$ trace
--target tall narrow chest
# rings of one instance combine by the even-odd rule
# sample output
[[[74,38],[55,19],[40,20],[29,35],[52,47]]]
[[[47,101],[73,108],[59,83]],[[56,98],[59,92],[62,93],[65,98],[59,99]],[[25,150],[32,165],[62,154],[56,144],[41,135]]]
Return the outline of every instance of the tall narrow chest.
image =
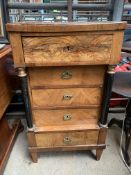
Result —
[[[26,110],[26,116],[28,128],[27,137],[28,135],[29,148],[33,161],[37,163],[37,153],[42,151],[55,150],[61,151],[66,150],[96,150],[96,157],[98,161],[105,147],[105,143],[107,128],[107,121],[108,105],[111,89],[114,72],[114,68],[118,61],[121,49],[123,37],[123,31],[126,24],[122,22],[117,23],[111,22],[107,22],[105,23],[67,23],[63,24],[57,23],[52,24],[32,23],[25,23],[7,24],[7,29],[9,33],[13,52],[15,66],[18,72],[18,76],[20,77]]]

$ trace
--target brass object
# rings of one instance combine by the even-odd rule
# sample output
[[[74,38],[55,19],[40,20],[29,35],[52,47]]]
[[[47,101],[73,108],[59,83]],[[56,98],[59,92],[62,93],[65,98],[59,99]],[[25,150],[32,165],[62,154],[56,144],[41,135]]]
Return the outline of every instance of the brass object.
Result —
[[[35,131],[35,127],[34,124],[32,128],[27,127],[27,132],[34,132]]]
[[[71,138],[67,137],[64,137],[64,143],[66,144],[70,144],[71,142]]]
[[[107,73],[111,74],[115,74],[115,65],[109,65],[108,68]]]
[[[108,126],[109,125],[105,124],[104,125],[99,122],[100,123],[98,123],[101,128],[107,128],[108,130]]]
[[[72,116],[68,114],[65,114],[63,118],[64,122],[65,121],[71,120]]]
[[[62,74],[61,78],[64,79],[68,79],[72,78],[72,71],[68,70],[65,70]]]
[[[63,98],[65,100],[69,100],[74,96],[72,95],[64,95]]]
[[[25,68],[18,68],[17,71],[18,71],[18,75],[19,77],[23,77],[27,76],[26,71],[25,73]]]

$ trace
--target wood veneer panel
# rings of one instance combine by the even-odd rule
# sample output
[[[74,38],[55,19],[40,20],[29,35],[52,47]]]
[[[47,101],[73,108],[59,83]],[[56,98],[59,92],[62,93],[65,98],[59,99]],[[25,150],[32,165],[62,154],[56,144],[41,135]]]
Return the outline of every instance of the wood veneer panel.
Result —
[[[110,60],[111,55],[112,43],[112,35],[98,35],[96,34],[92,35],[88,35],[88,32],[87,35],[73,36],[69,36],[49,37],[22,37],[23,48],[24,52],[25,63],[28,65],[29,64],[35,64],[44,65],[49,64],[53,65],[54,63],[56,64],[73,62],[71,63],[76,65],[80,62],[84,62],[88,65],[95,64],[108,64]]]
[[[90,125],[90,129],[93,124],[97,124],[98,120],[99,120],[100,110],[101,109],[97,108],[95,109],[72,109],[54,110],[33,110],[33,118],[35,126],[35,127],[40,128],[38,127],[44,128],[49,126],[54,127],[52,126],[59,127],[62,125],[69,127],[66,125],[80,125],[82,129],[83,125],[85,125],[87,128],[87,125]]]
[[[97,143],[99,131],[98,130],[94,131],[89,130],[89,131],[66,132],[51,133],[35,134],[36,142],[37,146],[40,147],[38,146],[49,147],[61,146],[70,145],[84,145],[95,144]],[[69,139],[69,143],[67,140],[67,142],[64,140],[68,138]]]
[[[62,87],[69,86],[102,86],[103,84],[106,67],[104,66],[84,66],[80,67],[76,66],[77,67],[61,67],[37,68],[30,68],[28,69],[29,73],[29,77],[30,83],[31,88],[49,87],[49,86],[53,87],[64,86]],[[63,74],[66,73],[66,72],[70,74],[71,74],[70,78],[65,79],[63,78]]]
[[[110,64],[118,64],[121,51],[123,42],[123,38],[124,32],[118,31],[116,32],[114,32],[113,39],[112,52],[111,59],[109,63]]]
[[[101,104],[102,88],[68,88],[64,89],[41,89],[33,90],[31,91],[32,95],[32,103],[33,107],[48,107],[63,106],[67,106],[84,105],[99,105]],[[64,99],[64,96],[67,96],[65,95],[72,96],[71,99],[68,100]]]

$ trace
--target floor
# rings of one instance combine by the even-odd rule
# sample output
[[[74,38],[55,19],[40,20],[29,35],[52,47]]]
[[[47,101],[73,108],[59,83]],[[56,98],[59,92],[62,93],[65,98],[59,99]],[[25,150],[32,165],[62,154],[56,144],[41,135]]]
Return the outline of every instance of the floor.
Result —
[[[87,151],[63,152],[47,152],[40,155],[39,154],[39,159],[38,163],[32,163],[28,153],[27,146],[26,132],[20,133],[13,148],[10,158],[8,162],[5,170],[4,175],[127,175],[131,174],[129,172],[123,163],[120,156],[119,147],[119,142],[121,133],[120,129],[114,126],[108,130],[107,144],[107,148],[104,151],[100,161],[96,161],[93,157],[93,153],[92,155],[91,152]]]

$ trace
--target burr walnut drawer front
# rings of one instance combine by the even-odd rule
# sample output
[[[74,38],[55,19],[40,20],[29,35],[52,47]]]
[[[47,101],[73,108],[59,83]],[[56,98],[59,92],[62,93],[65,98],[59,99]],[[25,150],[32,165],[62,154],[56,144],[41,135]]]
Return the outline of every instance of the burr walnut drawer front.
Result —
[[[85,65],[85,63],[90,65],[95,64],[107,64],[110,62],[112,47],[112,42],[113,38],[111,34],[107,34],[89,33],[85,33],[87,34],[83,34],[75,36],[59,36],[41,37],[22,37],[23,49],[24,53],[25,63],[28,65],[48,65],[60,65],[66,63],[64,64],[73,65]]]
[[[28,71],[29,71],[30,85],[33,89],[35,87],[50,86],[54,87],[57,86],[96,86],[100,86],[103,84],[105,72],[105,66],[81,66],[77,67],[51,67],[45,68],[47,67],[29,68]]]
[[[54,132],[35,134],[36,142],[37,146],[42,147],[54,147],[61,146],[82,145],[93,145],[97,144],[98,137],[99,131],[97,130],[87,130],[89,131],[85,131],[65,132]]]
[[[74,106],[99,105],[101,104],[102,88],[66,88],[64,89],[38,89],[32,90],[32,103],[34,108],[41,107],[39,108],[46,107],[52,107],[65,106],[67,107]]]
[[[76,125],[81,127],[86,126],[87,128],[87,125],[91,127],[89,128],[93,127],[94,123],[96,125],[99,119],[100,113],[100,108],[95,108],[93,109],[72,109],[54,110],[33,110],[33,117],[34,123],[37,128],[41,127],[45,128],[51,126],[55,126],[55,128],[63,128],[66,124],[66,127],[73,125]]]

